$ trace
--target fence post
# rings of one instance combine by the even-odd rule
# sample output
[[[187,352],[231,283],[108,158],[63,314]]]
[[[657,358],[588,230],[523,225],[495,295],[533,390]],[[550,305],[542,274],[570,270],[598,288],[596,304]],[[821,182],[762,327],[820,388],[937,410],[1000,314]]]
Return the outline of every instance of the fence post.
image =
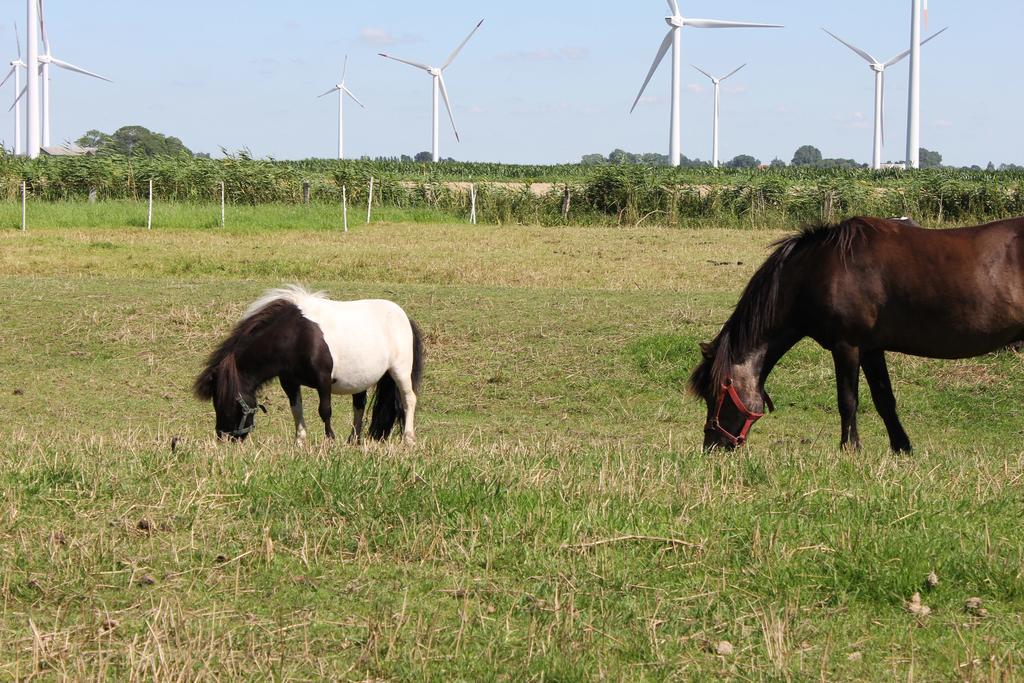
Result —
[[[343,220],[343,226],[344,232],[348,232],[347,205],[347,187],[343,185],[342,190],[342,198]]]
[[[225,185],[224,181],[220,181],[221,199],[221,228],[226,227],[225,191]]]
[[[147,226],[147,230],[152,230],[153,198],[153,178],[149,179],[148,203]]]
[[[27,184],[24,180],[21,185],[22,203],[22,222],[21,229],[24,233],[27,229]]]
[[[98,193],[96,188],[90,188],[88,195],[88,203],[95,204],[97,200],[97,195]]]
[[[567,183],[564,190],[562,205],[562,216],[563,220],[567,220],[569,213],[571,201],[571,197],[570,190]]]
[[[373,194],[374,190],[374,178],[372,175],[370,179],[368,199],[367,215],[366,224],[369,225],[371,221],[372,215]]]
[[[470,196],[471,206],[470,217],[470,221],[472,225],[477,225],[476,195],[475,184],[470,184]]]
[[[303,200],[304,204],[310,204],[310,184],[308,181],[304,181],[302,186],[303,192]]]

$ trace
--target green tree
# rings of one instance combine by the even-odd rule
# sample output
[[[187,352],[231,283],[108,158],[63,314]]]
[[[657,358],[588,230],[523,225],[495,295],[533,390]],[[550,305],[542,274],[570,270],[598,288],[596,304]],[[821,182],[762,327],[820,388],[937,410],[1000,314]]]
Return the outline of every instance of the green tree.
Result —
[[[594,153],[596,154],[587,154],[582,157],[582,165],[602,165],[608,162],[604,156],[605,155]]]
[[[96,130],[89,131],[77,141],[78,145],[96,148],[99,154],[138,155],[153,157],[162,156],[178,156],[184,154],[192,157],[192,153],[178,138],[154,132],[142,126],[133,125],[123,127],[109,135]]]
[[[811,145],[804,145],[797,150],[791,163],[795,166],[802,166],[815,165],[821,162],[823,157],[821,151],[817,148]]]
[[[924,148],[920,148],[920,169],[933,169],[942,167],[942,155],[937,152],[928,150]]]
[[[423,151],[424,152],[417,153],[414,158],[415,162],[422,163],[427,163],[432,162],[433,156],[431,152]]]
[[[745,155],[738,155],[725,164],[726,168],[743,169],[749,169],[756,168],[761,165],[761,161],[750,155],[743,154]]]

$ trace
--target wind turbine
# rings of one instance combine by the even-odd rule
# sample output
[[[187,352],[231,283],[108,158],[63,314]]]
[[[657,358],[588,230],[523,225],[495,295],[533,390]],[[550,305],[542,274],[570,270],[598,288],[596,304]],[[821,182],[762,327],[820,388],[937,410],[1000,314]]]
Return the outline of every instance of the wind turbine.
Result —
[[[346,54],[344,62],[341,80],[342,81],[318,97],[322,98],[336,91],[339,93],[338,150],[338,159],[344,159],[344,99],[346,94],[361,107],[365,108],[358,98],[346,87],[345,83],[347,68],[348,57]]]
[[[381,52],[380,56],[409,65],[422,70],[431,75],[433,79],[432,157],[435,163],[440,160],[439,133],[439,93],[443,98],[457,141],[461,141],[456,127],[452,110],[443,75],[443,71],[449,67],[460,52],[483,24],[483,20],[481,20],[462,43],[455,49],[441,67],[435,67],[395,57]]]
[[[53,57],[45,28],[45,16],[43,4],[43,0],[39,0],[39,18],[41,35],[44,51],[38,58],[40,64],[42,84],[41,92],[42,114],[42,147],[49,147],[51,143],[50,65],[105,81],[113,82],[104,77],[69,63]]]
[[[725,76],[718,78],[694,65],[690,65],[695,69],[703,74],[713,82],[714,86],[714,113],[713,136],[713,147],[712,164],[714,168],[719,168],[719,130],[720,108],[720,97],[721,83],[735,74],[746,66],[745,63]]]
[[[899,54],[883,64],[865,51],[849,43],[826,29],[822,29],[828,34],[864,59],[875,73],[874,146],[872,169],[881,169],[882,148],[884,144],[884,84],[885,70],[903,60],[911,53],[909,49]],[[947,26],[920,43],[924,45],[947,30]]]
[[[16,96],[13,108],[15,116],[14,150],[16,155],[21,155],[23,143],[22,137],[21,114],[21,109],[18,103],[22,89],[19,69],[26,69],[26,64],[22,59],[20,43],[20,38],[17,31],[17,26],[15,23],[15,34],[17,46],[17,59],[10,61],[11,69],[0,84],[1,88],[13,75]]]
[[[666,0],[672,15],[665,18],[670,30],[661,45],[650,70],[631,109],[631,114],[635,109],[653,76],[670,48],[673,52],[670,151],[669,155],[671,165],[679,166],[681,162],[681,139],[680,120],[681,98],[681,29],[685,27],[702,28],[782,28],[781,25],[689,18],[682,17],[676,0]]]

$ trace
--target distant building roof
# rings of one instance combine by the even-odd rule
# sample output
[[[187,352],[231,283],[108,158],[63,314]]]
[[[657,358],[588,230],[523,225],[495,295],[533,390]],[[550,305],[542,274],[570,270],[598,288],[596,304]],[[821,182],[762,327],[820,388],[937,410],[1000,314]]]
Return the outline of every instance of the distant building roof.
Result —
[[[82,147],[72,143],[65,143],[64,145],[58,146],[50,146],[41,148],[41,152],[50,156],[79,156],[96,153],[97,149],[93,147]]]

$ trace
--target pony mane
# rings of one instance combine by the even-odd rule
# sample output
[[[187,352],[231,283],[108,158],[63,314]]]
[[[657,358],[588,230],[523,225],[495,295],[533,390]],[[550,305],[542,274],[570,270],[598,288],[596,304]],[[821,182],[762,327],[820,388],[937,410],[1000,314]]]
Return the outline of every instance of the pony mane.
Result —
[[[781,296],[780,283],[781,273],[785,265],[794,255],[825,249],[835,250],[844,262],[857,245],[869,232],[895,230],[894,222],[881,219],[856,217],[835,225],[821,224],[808,226],[772,244],[774,250],[748,283],[733,312],[715,339],[704,351],[704,357],[689,379],[689,391],[698,397],[707,398],[724,382],[734,362],[749,353],[779,322],[780,314],[779,305]]]
[[[311,298],[323,298],[321,293],[312,294],[299,285],[289,285],[279,289],[270,290],[250,306],[228,336],[209,356],[205,367],[193,383],[193,392],[196,398],[207,401],[216,397],[220,400],[231,400],[240,392],[241,384],[236,359],[259,331],[274,321],[287,308],[298,305],[301,300]]]
[[[303,300],[313,299],[326,300],[326,293],[322,291],[310,292],[303,286],[299,284],[289,284],[282,287],[268,290],[258,299],[251,304],[243,315],[242,320],[252,317],[273,302],[282,300],[299,306]]]

